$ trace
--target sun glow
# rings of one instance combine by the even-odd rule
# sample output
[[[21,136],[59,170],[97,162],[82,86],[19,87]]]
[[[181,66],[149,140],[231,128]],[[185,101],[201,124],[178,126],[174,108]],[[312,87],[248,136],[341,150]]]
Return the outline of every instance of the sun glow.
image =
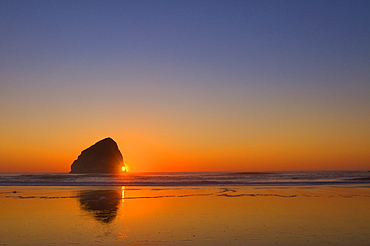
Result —
[[[125,166],[122,166],[121,168],[122,172],[126,172],[126,170],[127,170]]]

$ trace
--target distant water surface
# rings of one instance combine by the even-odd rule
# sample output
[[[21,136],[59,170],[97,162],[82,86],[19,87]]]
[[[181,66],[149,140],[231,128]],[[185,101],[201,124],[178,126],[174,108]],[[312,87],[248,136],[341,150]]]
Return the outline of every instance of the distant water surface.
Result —
[[[118,175],[104,174],[80,174],[58,173],[0,173],[0,185],[3,186],[256,186],[260,185],[265,186],[290,186],[323,185],[370,184],[370,171],[292,171],[290,172],[167,172],[145,173],[126,173]]]

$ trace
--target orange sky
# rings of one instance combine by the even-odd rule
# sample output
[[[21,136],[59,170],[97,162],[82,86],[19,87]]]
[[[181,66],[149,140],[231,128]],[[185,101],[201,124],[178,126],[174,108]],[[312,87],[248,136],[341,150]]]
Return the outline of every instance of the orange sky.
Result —
[[[302,127],[301,133],[294,133],[290,129],[267,132],[250,132],[246,131],[238,136],[237,132],[243,129],[234,129],[229,132],[213,131],[209,132],[205,129],[201,131],[192,133],[188,131],[184,125],[175,125],[171,128],[161,129],[141,126],[142,132],[134,127],[126,129],[116,127],[109,130],[115,134],[104,135],[112,125],[100,130],[102,126],[86,128],[81,131],[62,131],[54,133],[43,133],[43,128],[31,134],[26,130],[19,132],[19,137],[7,135],[10,140],[1,146],[1,172],[69,172],[71,163],[77,158],[81,151],[101,139],[110,136],[117,142],[122,153],[129,171],[256,171],[279,170],[308,170],[349,169],[367,169],[370,158],[368,147],[367,138],[350,132],[338,134],[327,132],[325,138],[319,133],[315,134]]]
[[[31,90],[23,94],[24,104],[15,104],[7,112],[0,130],[2,138],[0,145],[0,172],[70,172],[70,166],[83,149],[106,137],[111,137],[117,142],[130,171],[246,171],[293,170],[369,169],[370,158],[369,145],[370,133],[369,129],[370,121],[366,104],[359,104],[355,106],[342,98],[340,92],[323,95],[316,95],[312,92],[278,93],[279,88],[250,88],[240,85],[232,89],[226,87],[210,89],[206,95],[201,85],[198,92],[192,91],[190,96],[185,88],[181,92],[162,82],[155,82],[165,88],[154,89],[150,92],[141,88],[141,98],[137,100],[124,96],[110,100],[90,100],[89,103],[78,104],[80,97],[54,101],[47,96],[39,98],[35,97],[37,93]],[[357,95],[362,101],[367,95],[366,91],[356,91]],[[175,94],[177,98],[176,103],[172,102]],[[255,94],[265,95],[258,99]],[[83,98],[91,96],[82,93]],[[331,99],[326,98],[331,94]]]

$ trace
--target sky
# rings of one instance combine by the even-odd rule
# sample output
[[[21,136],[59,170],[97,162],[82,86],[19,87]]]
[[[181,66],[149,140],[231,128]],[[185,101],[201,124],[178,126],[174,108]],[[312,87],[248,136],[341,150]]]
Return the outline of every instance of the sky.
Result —
[[[130,172],[170,171],[262,171],[293,170],[366,170],[370,168],[370,1],[329,1],[325,0],[293,1],[236,1],[203,0],[167,1],[134,0],[118,1],[68,1],[35,1],[1,0],[0,8],[0,172],[70,172],[70,166],[83,149],[106,137],[111,137],[117,142]]]

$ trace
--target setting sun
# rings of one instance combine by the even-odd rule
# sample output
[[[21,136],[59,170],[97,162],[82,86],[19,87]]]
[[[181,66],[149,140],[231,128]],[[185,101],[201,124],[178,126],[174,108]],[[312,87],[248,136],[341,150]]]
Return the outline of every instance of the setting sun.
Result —
[[[126,167],[124,166],[123,165],[121,169],[124,173],[126,171]]]

